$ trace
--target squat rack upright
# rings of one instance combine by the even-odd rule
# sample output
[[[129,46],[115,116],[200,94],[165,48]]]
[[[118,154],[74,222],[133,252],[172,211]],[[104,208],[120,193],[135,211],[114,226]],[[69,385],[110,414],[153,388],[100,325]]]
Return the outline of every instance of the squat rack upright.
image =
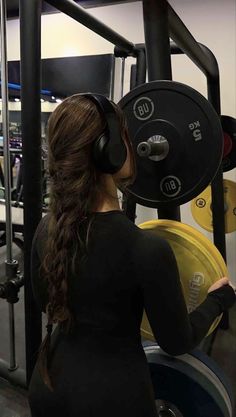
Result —
[[[25,254],[24,267],[25,289],[25,325],[26,347],[26,380],[28,384],[31,377],[42,336],[42,328],[41,313],[38,309],[33,298],[31,284],[30,261],[32,242],[35,231],[42,215],[42,189],[41,166],[41,108],[40,104],[41,76],[41,14],[42,0],[21,0],[20,5],[21,64],[22,106],[22,133],[24,168],[23,178],[24,196],[24,234]],[[169,37],[170,33],[177,44],[208,76],[212,77],[213,83],[217,84],[219,77],[214,60],[203,47],[202,49],[166,0],[143,0],[146,49],[149,72],[149,79],[171,79]],[[136,56],[137,51],[135,45],[92,16],[80,6],[72,0],[48,0],[47,2],[74,19],[125,51],[130,55]],[[214,181],[217,188],[218,199],[213,200],[213,211],[214,225],[224,224],[222,173],[220,169],[218,174]],[[225,237],[223,228],[217,232],[217,246],[225,258]],[[211,98],[216,110],[220,114],[220,92],[212,86]],[[179,208],[172,210],[162,210],[162,217],[179,219]],[[162,59],[165,64],[161,65]],[[160,27],[156,24],[158,20]]]

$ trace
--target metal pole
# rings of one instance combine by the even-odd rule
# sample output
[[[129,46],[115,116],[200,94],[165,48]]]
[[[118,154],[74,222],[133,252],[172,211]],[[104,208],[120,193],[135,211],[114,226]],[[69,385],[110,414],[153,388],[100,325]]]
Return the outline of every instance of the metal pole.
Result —
[[[22,105],[22,124],[23,162],[24,160],[23,175],[24,205],[24,267],[25,289],[25,326],[26,348],[26,364],[27,384],[29,383],[36,360],[38,351],[42,338],[42,318],[34,299],[31,284],[31,256],[32,240],[38,224],[42,216],[42,186],[41,163],[41,105],[40,101],[41,73],[41,0],[20,0],[20,24],[21,46],[21,77],[22,93],[21,97]]]
[[[112,101],[114,101],[114,96],[115,80],[115,75],[116,59],[114,55],[112,59],[111,69],[111,73],[110,90],[109,99]]]
[[[183,26],[185,31],[189,34],[191,41],[186,42],[186,36],[183,40],[181,37],[181,28],[178,28],[178,31],[174,32],[174,29],[170,27],[170,33],[174,39],[178,37],[179,44],[177,45],[174,41],[170,42],[171,54],[186,54],[211,81],[211,83],[219,78],[219,72],[218,65],[216,59],[213,54],[206,46],[202,44],[197,42],[193,37],[188,30],[184,25],[182,21],[180,21]],[[145,53],[145,44],[136,44],[133,52],[127,55],[127,52],[121,49],[116,47],[115,50],[119,57],[126,56],[137,56],[137,52],[141,49]],[[195,44],[196,41],[198,45],[199,47],[193,52],[190,47]],[[176,32],[178,35],[180,30],[180,36],[176,36]],[[169,22],[169,26],[172,23],[173,26],[173,22]],[[177,16],[178,22],[180,18]]]
[[[2,118],[4,143],[4,170],[5,190],[6,212],[6,242],[7,262],[12,262],[12,227],[11,204],[11,176],[10,169],[11,171],[10,156],[9,124],[8,97],[8,72],[7,55],[6,12],[6,0],[1,0],[1,75],[2,81],[1,85],[2,97]]]
[[[154,0],[143,0],[143,9],[144,23],[145,39],[148,68],[148,77],[149,81],[158,80],[171,80],[172,78],[171,60],[168,17],[168,4],[166,0],[162,0],[158,1]]]
[[[213,61],[206,52],[201,46],[195,39],[192,35],[179,17],[169,4],[168,9],[170,33],[171,38],[175,41],[178,46],[207,76],[207,73],[213,77],[217,76],[217,70]]]
[[[211,184],[212,194],[212,206],[213,228],[213,233],[214,243],[226,261],[226,251],[225,228],[224,199],[223,178],[223,171],[221,166],[218,171]],[[210,50],[210,49],[203,45],[201,47],[208,59],[211,64],[215,69],[215,76],[211,78],[208,74],[207,79],[208,99],[220,117],[221,113],[220,86],[220,80],[219,69],[217,61],[214,55]]]
[[[225,230],[224,195],[223,179],[223,170],[221,165],[218,171],[211,184],[212,198],[212,209],[213,231],[213,237],[214,243],[222,255],[225,261],[227,262],[227,260]],[[214,78],[209,76],[207,78],[208,95],[208,99],[213,106],[220,117],[221,113],[220,86],[220,78],[218,64],[216,59],[214,55],[208,47],[201,45],[203,50],[216,69],[216,73]],[[229,312],[225,310],[221,321],[219,327],[225,330],[228,330],[230,325]],[[214,339],[213,339],[209,349],[209,353],[210,355],[213,345]],[[214,336],[217,334],[214,332]]]
[[[148,73],[148,77],[149,81],[160,80],[172,80],[171,55],[169,33],[168,10],[168,2],[165,0],[143,0],[143,9],[144,25],[145,39]],[[180,207],[166,208],[158,209],[158,218],[166,218],[180,221]]]
[[[130,42],[122,36],[100,21],[84,10],[84,8],[79,5],[73,0],[48,0],[46,1],[57,9],[66,14],[90,29],[110,42],[120,47],[128,52],[132,52],[134,48],[134,44]]]
[[[225,261],[227,260],[226,250],[225,229],[224,202],[223,177],[223,171],[221,166],[211,184],[212,196],[212,208],[213,230],[213,237],[214,243],[222,255]],[[220,79],[218,63],[212,51],[204,45],[199,43],[201,49],[205,55],[208,63],[208,69],[206,70],[204,62],[198,61],[198,66],[206,75],[207,79],[208,99],[220,117],[221,112],[220,89]],[[202,342],[202,347],[210,356],[212,350],[214,341],[217,333],[217,328],[206,340]],[[229,312],[224,312],[219,328],[220,327],[227,330],[229,327]],[[184,53],[173,41],[171,44],[171,52],[174,54]],[[192,56],[193,55],[188,54],[191,60]]]
[[[146,75],[147,67],[146,58],[145,49],[141,48],[140,49],[138,45],[135,45],[137,49],[136,53],[137,55],[137,64],[136,62],[137,67],[136,74],[136,86],[143,84],[146,82]]]
[[[137,73],[137,64],[133,64],[131,65],[130,74],[130,90],[134,89],[136,87]]]
[[[6,246],[7,258],[5,263],[6,265],[6,273],[7,279],[11,279],[11,267],[14,263],[12,253],[12,242],[13,238],[12,229],[11,202],[11,174],[10,151],[9,128],[8,94],[8,75],[7,52],[6,13],[6,0],[0,0],[1,12],[1,75],[2,81],[1,85],[2,95],[2,119],[4,143],[4,166],[5,198],[6,220]],[[15,332],[14,309],[14,304],[8,302],[9,312],[9,361],[9,370],[14,370],[17,368],[15,346]]]
[[[124,82],[125,66],[125,59],[124,57],[120,59],[122,60],[121,64],[121,82],[120,97],[122,98],[124,94]]]

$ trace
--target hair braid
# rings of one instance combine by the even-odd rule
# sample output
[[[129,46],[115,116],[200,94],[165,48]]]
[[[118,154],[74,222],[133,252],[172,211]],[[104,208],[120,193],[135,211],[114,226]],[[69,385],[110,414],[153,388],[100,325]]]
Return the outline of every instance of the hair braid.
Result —
[[[81,239],[79,232],[80,225],[86,220],[86,215],[92,200],[88,188],[89,183],[70,178],[62,181],[57,179],[52,181],[51,192],[50,215],[48,229],[48,237],[43,265],[43,271],[44,277],[48,282],[48,298],[47,312],[48,322],[47,326],[48,333],[40,351],[39,361],[41,372],[44,376],[44,380],[48,387],[52,390],[52,385],[50,377],[48,373],[48,358],[53,323],[59,323],[63,331],[68,332],[72,327],[74,319],[68,303],[68,276],[73,267],[73,260],[78,250],[78,246],[85,250],[86,246],[85,242]],[[73,192],[78,196],[82,195],[88,198],[78,199],[81,204],[76,205],[74,201],[74,196]]]

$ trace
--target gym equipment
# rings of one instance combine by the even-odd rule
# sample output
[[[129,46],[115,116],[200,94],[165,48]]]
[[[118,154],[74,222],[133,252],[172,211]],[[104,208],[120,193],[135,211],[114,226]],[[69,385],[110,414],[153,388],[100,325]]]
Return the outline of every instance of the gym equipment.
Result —
[[[140,86],[128,93],[119,103],[127,117],[129,131],[136,153],[138,174],[136,180],[129,190],[137,202],[145,206],[154,207],[160,207],[164,205],[180,205],[190,200],[206,187],[214,177],[222,160],[223,142],[223,137],[219,118],[212,106],[203,96],[193,89],[183,84],[171,81],[155,81]]]
[[[227,155],[231,152],[233,144],[231,137],[228,133],[224,132],[224,142],[223,157],[223,161],[227,156]]]
[[[187,307],[188,312],[195,310],[197,306],[205,300],[209,287],[218,279],[228,274],[226,265],[220,253],[217,249],[205,236],[189,225],[170,220],[153,220],[138,225],[142,229],[155,232],[159,236],[168,241],[175,255],[179,271],[183,292]],[[155,341],[155,340],[145,312],[141,326],[141,333],[144,338]],[[222,316],[219,316],[215,321],[209,330],[208,335],[216,328],[220,321]]]
[[[203,351],[195,350],[190,353],[175,357],[170,356],[163,351],[156,344],[144,343],[144,349],[149,366],[153,385],[157,408],[159,417],[233,417],[233,409],[234,403],[232,390],[229,381],[221,370],[212,359],[207,356]]]
[[[18,266],[18,261],[13,259],[13,236],[12,225],[11,202],[11,162],[10,147],[9,124],[8,97],[8,75],[7,52],[6,21],[7,21],[6,8],[6,0],[0,0],[1,55],[1,81],[2,103],[2,123],[3,137],[4,173],[5,220],[5,234],[4,238],[6,242],[6,249],[5,272],[6,279],[5,283],[1,283],[0,294],[0,298],[4,298],[7,300],[9,308],[9,363],[2,360],[0,360],[0,368],[4,377],[8,376],[11,381],[19,382],[23,387],[25,384],[25,374],[18,367],[16,360],[15,339],[15,322],[14,305],[18,300],[18,292],[24,281],[24,277],[19,275]]]
[[[29,382],[35,364],[34,353],[39,348],[41,341],[41,316],[30,308],[33,302],[33,297],[30,286],[30,256],[33,236],[41,215],[41,206],[34,203],[40,201],[41,195],[40,147],[41,139],[40,90],[40,62],[41,58],[40,51],[41,28],[40,9],[37,2],[26,0],[21,0],[20,26],[21,32],[21,69],[22,91],[21,97],[22,103],[22,127],[24,170],[28,174],[23,178],[24,184],[25,236],[24,240],[25,246],[25,301],[26,309],[30,309],[31,314],[26,316],[26,360],[27,382]],[[179,17],[165,0],[160,2],[150,0],[146,3],[149,14],[153,16],[152,21],[148,20],[148,16],[144,13],[144,24],[145,32],[149,31],[150,37],[145,36],[145,50],[148,54],[148,72],[152,68],[165,72],[165,67],[169,66],[170,57],[169,36],[176,42],[181,52],[185,53],[202,71],[207,77],[208,96],[217,113],[220,113],[220,93],[218,65],[216,59],[210,50],[203,45],[199,45],[196,40]],[[135,45],[95,18],[75,2],[68,0],[48,0],[49,3],[75,20],[81,23],[126,52],[128,56],[136,57]],[[224,240],[225,236],[219,231],[220,238],[223,242],[221,246],[225,249]],[[155,79],[166,79],[167,72],[161,77],[155,75]],[[214,152],[210,150],[211,159],[216,150],[214,145]],[[194,198],[201,190],[192,195],[189,199]],[[213,212],[216,213],[217,204],[213,204],[214,208]],[[179,108],[178,113],[183,113],[183,109]],[[190,172],[194,172],[191,165]],[[129,201],[126,206],[131,206]],[[151,53],[155,48],[155,54]],[[165,160],[158,163],[163,164]],[[207,163],[212,163],[210,159]],[[177,200],[172,203],[177,204]],[[216,179],[220,182],[221,178]]]
[[[227,149],[227,153],[224,155],[223,162],[223,171],[226,172],[231,170],[236,167],[236,119],[232,118],[233,117],[226,116],[222,115],[224,116],[221,116],[221,120],[222,126],[224,133],[225,148]]]
[[[191,212],[194,219],[201,227],[210,232],[214,231],[213,230],[212,221],[212,210],[211,191],[211,187],[209,186],[198,196],[192,200],[191,205]],[[225,202],[224,206],[225,216],[225,232],[230,233],[236,231],[236,183],[232,181],[224,179],[223,183],[224,187],[224,196]]]

